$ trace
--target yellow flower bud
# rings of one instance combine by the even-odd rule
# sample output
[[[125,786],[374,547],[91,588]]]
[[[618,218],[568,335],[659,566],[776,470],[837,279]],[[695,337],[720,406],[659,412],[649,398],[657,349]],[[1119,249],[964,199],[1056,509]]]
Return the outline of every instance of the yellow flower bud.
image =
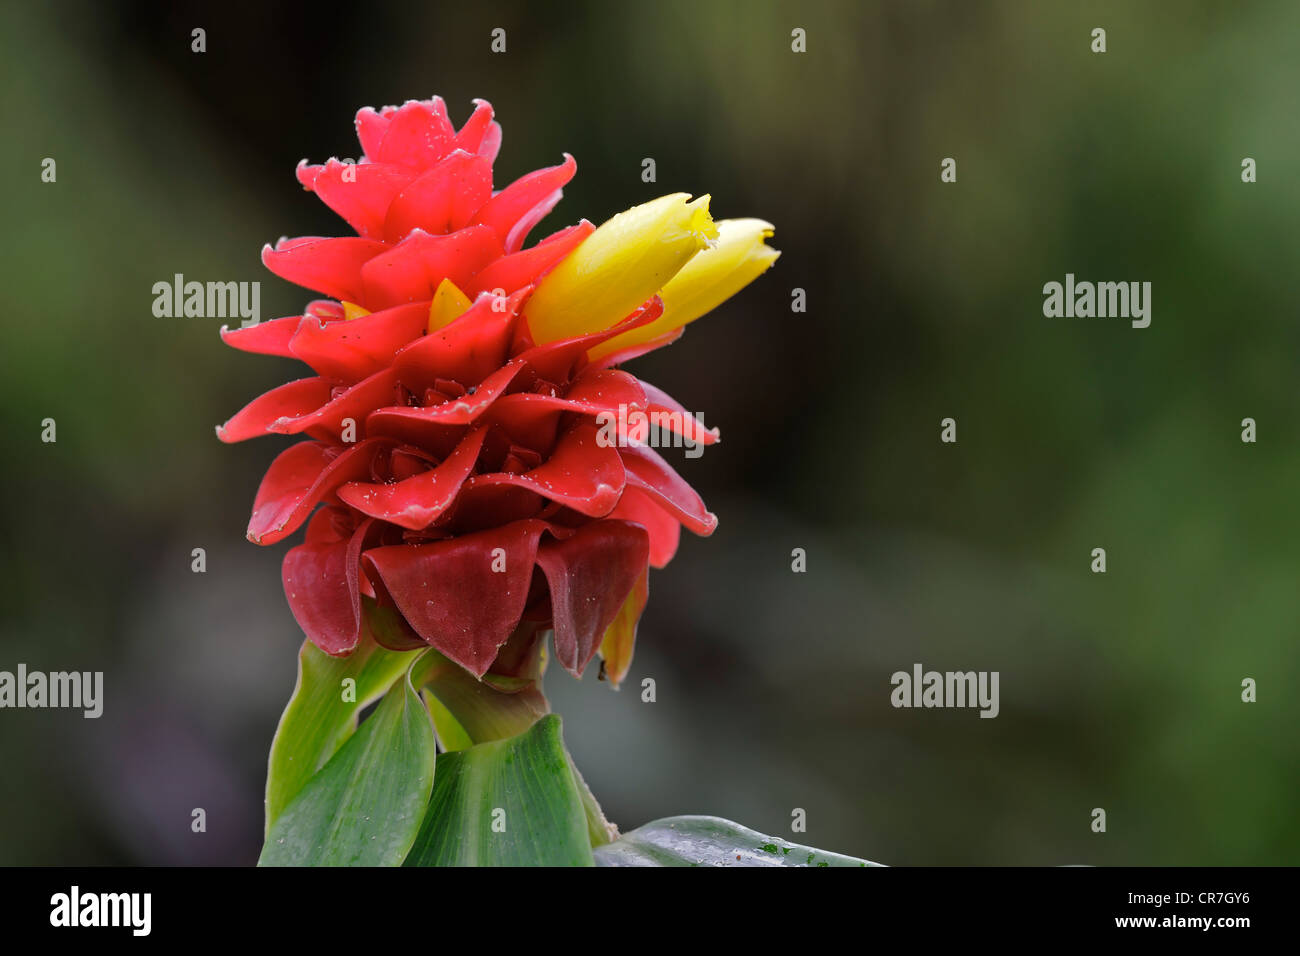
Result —
[[[449,279],[444,278],[437,288],[431,302],[427,329],[431,333],[445,326],[468,310],[472,304],[468,296]]]
[[[344,310],[344,319],[349,321],[370,314],[370,311],[355,303],[354,303],[345,300],[341,302]]]
[[[626,317],[666,285],[695,255],[719,235],[708,211],[709,195],[689,201],[689,193],[670,194],[622,212],[600,226],[542,280],[524,308],[534,340],[541,344],[606,329]]]
[[[594,359],[660,337],[689,323],[715,308],[754,280],[775,262],[781,253],[764,243],[775,232],[772,224],[759,219],[720,220],[717,224],[719,238],[715,244],[692,258],[659,292],[665,304],[664,314],[654,321],[616,337],[591,350],[590,357]]]

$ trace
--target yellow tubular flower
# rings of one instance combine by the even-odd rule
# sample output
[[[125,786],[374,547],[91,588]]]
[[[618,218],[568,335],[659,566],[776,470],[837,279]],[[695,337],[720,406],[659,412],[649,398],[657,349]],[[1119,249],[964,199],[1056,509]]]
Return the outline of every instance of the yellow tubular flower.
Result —
[[[708,210],[708,194],[689,202],[689,193],[670,194],[615,215],[590,235],[542,280],[524,308],[535,343],[541,344],[610,328],[658,292],[701,250],[719,235]]]
[[[616,337],[591,350],[590,357],[594,360],[614,352],[658,338],[691,322],[715,308],[749,284],[773,264],[781,254],[764,243],[774,232],[773,225],[757,218],[718,221],[719,239],[715,245],[692,258],[659,292],[665,304],[664,314],[654,321]]]

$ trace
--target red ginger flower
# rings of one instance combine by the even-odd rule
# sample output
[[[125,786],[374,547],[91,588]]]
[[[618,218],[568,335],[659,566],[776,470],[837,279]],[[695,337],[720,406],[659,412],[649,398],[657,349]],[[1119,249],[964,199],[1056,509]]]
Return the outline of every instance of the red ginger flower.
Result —
[[[659,411],[686,440],[710,443],[717,439],[665,393],[613,365],[674,340],[686,324],[751,281],[778,256],[762,243],[772,227],[756,219],[713,224],[704,197],[669,196],[626,212],[597,230],[585,219],[524,249],[527,234],[555,205],[576,168],[572,156],[493,192],[492,167],[502,136],[489,105],[481,101],[462,129],[455,130],[440,99],[358,112],[355,124],[365,156],[356,164],[299,165],[298,180],[357,230],[358,237],[289,239],[263,250],[263,262],[274,274],[329,296],[292,316],[221,334],[226,343],[242,350],[302,359],[316,374],[267,391],[216,431],[228,443],[268,433],[307,436],[275,458],[257,493],[247,537],[261,545],[275,544],[307,523],[305,542],[286,553],[282,577],[291,609],[309,639],[329,655],[348,656],[367,632],[392,649],[432,646],[480,678],[493,667],[512,634],[553,630],[556,657],[577,676],[606,641],[610,677],[622,679],[647,589],[647,568],[664,566],[676,552],[681,525],[707,536],[717,524],[697,494],[659,455],[629,434],[603,442],[597,416]]]

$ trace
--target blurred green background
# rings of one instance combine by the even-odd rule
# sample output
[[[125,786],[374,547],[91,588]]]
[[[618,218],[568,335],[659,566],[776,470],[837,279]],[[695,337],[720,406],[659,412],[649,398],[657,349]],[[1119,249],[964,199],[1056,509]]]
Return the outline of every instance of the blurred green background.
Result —
[[[1299,6],[1291,2],[593,3],[357,4],[266,10],[261,3],[5,6],[0,21],[4,130],[0,417],[4,434],[0,668],[105,670],[105,713],[0,711],[0,864],[250,864],[258,854],[266,749],[293,682],[298,635],[277,572],[285,546],[259,550],[242,537],[259,475],[286,440],[221,446],[212,426],[300,367],[222,347],[215,320],[154,318],[151,285],[178,272],[196,280],[262,281],[262,318],[298,313],[311,295],[263,271],[258,250],[281,235],[344,234],[347,228],[293,180],[299,158],[356,157],[355,109],[441,94],[460,123],[477,95],[491,100],[505,131],[496,184],[574,153],[580,172],[539,234],[671,191],[711,192],[716,216],[759,215],[776,223],[780,263],[758,283],[634,369],[722,428],[723,444],[678,466],[721,519],[713,539],[685,538],[676,562],[655,576],[628,687],[620,692],[552,670],[547,686],[576,760],[611,817],[626,829],[666,814],[706,812],[789,837],[792,810],[807,810],[805,842],[891,864],[1295,864],[1300,850],[1296,540],[1300,539],[1295,224],[1300,213]],[[1001,672],[1001,714],[891,708],[889,676],[912,666]],[[1153,323],[1043,318],[1041,286],[1064,277],[1153,282]],[[959,443],[940,444],[939,420],[957,419]],[[1092,548],[1107,548],[1109,573],[1089,573]],[[940,183],[939,162],[957,158],[958,183]],[[1258,184],[1240,182],[1244,156],[1258,160]],[[655,677],[658,702],[641,703],[637,683]],[[489,52],[489,31],[507,29],[507,53]],[[1258,703],[1240,702],[1243,677],[1259,681]],[[207,548],[207,574],[190,572],[193,547]],[[793,547],[808,550],[807,574],[790,572]],[[1258,444],[1239,441],[1245,416],[1258,421]],[[42,158],[57,159],[57,184],[40,182]],[[1095,26],[1107,29],[1108,53],[1089,52]],[[207,810],[208,833],[190,832],[192,808]],[[808,312],[790,313],[792,288],[807,290]],[[1092,808],[1106,808],[1108,832],[1090,832]],[[192,28],[207,30],[207,53],[190,52]],[[57,444],[39,441],[45,417],[57,419]],[[807,30],[807,53],[791,53],[792,28]],[[642,158],[656,159],[658,183],[641,182]]]

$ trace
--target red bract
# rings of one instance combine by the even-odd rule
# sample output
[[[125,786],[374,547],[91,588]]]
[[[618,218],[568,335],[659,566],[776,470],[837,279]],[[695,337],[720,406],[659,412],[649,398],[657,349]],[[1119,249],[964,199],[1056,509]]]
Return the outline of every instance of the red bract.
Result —
[[[381,612],[398,626],[372,628],[376,640],[395,649],[431,645],[479,677],[485,674],[512,633],[553,629],[556,658],[579,676],[627,600],[634,622],[645,599],[644,574],[673,558],[681,526],[707,536],[717,523],[694,491],[650,448],[597,441],[597,414],[680,409],[670,398],[612,364],[646,344],[590,362],[588,352],[611,338],[658,319],[664,305],[657,295],[611,328],[564,340],[534,344],[525,316],[533,287],[594,230],[585,220],[524,248],[527,233],[556,203],[576,168],[572,156],[493,192],[492,166],[502,135],[483,101],[457,132],[440,99],[357,113],[356,126],[365,155],[358,164],[300,165],[297,178],[357,230],[357,237],[290,239],[263,250],[264,265],[281,277],[325,295],[300,314],[221,334],[226,343],[246,351],[302,359],[315,373],[262,394],[217,430],[228,443],[268,433],[305,436],[274,459],[257,493],[247,537],[261,545],[275,544],[307,524],[305,540],[286,554],[282,575],[291,609],[310,640],[331,656],[349,655]],[[687,418],[692,440],[715,440]]]

